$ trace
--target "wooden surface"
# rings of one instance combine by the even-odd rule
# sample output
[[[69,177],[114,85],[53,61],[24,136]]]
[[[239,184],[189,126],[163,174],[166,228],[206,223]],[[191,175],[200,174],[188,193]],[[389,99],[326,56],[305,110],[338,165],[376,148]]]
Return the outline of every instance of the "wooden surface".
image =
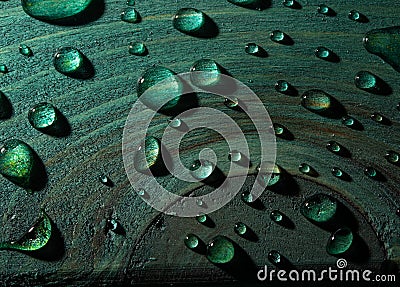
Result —
[[[46,188],[32,195],[0,177],[1,241],[18,238],[34,222],[42,206],[59,229],[64,247],[59,257],[52,260],[40,259],[16,252],[0,251],[0,281],[7,285],[51,283],[81,285],[90,282],[188,282],[192,280],[229,282],[232,278],[232,272],[222,270],[208,262],[206,258],[187,249],[182,242],[186,233],[196,233],[206,242],[219,233],[227,235],[246,251],[257,266],[268,264],[267,253],[273,249],[279,250],[296,266],[335,266],[336,258],[326,254],[325,245],[330,233],[313,225],[300,215],[299,206],[306,196],[319,192],[331,193],[349,208],[358,222],[358,233],[369,246],[368,260],[350,262],[351,266],[377,268],[385,258],[400,262],[400,218],[395,213],[399,206],[400,169],[383,159],[387,150],[400,150],[399,124],[400,113],[396,108],[400,90],[399,73],[362,47],[363,34],[371,29],[399,25],[400,6],[390,1],[325,1],[337,14],[334,18],[317,14],[318,1],[299,1],[304,8],[296,10],[283,7],[280,1],[272,1],[272,7],[262,11],[245,9],[223,1],[137,1],[136,7],[142,17],[141,24],[122,23],[119,14],[126,6],[125,1],[105,1],[104,12],[95,20],[80,26],[60,26],[38,21],[25,14],[18,1],[0,1],[0,62],[6,64],[10,72],[0,77],[0,89],[9,99],[13,107],[13,117],[1,122],[0,139],[17,138],[25,141],[34,148],[46,166],[48,177]],[[277,161],[293,178],[296,184],[284,195],[267,191],[260,197],[266,209],[260,210],[247,206],[237,197],[225,207],[210,215],[215,224],[214,228],[204,227],[191,218],[178,218],[161,215],[141,200],[131,187],[124,171],[121,150],[123,126],[131,107],[137,98],[135,91],[136,81],[144,70],[153,65],[162,65],[178,72],[187,72],[193,63],[200,58],[211,58],[223,66],[235,78],[247,84],[263,101],[273,121],[284,125],[294,134],[294,141],[278,139]],[[301,107],[300,98],[279,94],[272,88],[278,79],[286,79],[302,93],[311,88],[323,89],[342,103],[348,112],[363,124],[364,131],[356,131],[343,126],[339,120],[323,118]],[[55,138],[33,130],[27,119],[28,108],[43,100],[54,104],[69,121],[72,131],[68,137]],[[211,39],[201,39],[182,34],[172,27],[171,16],[181,7],[192,7],[202,10],[214,20],[218,27],[218,36]],[[55,71],[51,61],[56,48],[71,46],[78,48],[91,60],[96,72],[94,78],[87,80],[71,79]],[[378,75],[392,87],[393,94],[385,96],[374,95],[357,89],[353,83],[354,75],[361,70],[368,70]],[[246,241],[233,233],[233,225],[240,220],[249,225],[259,237],[259,242]],[[280,209],[295,223],[295,230],[285,229],[270,221],[269,212],[274,209]],[[352,152],[352,158],[345,159],[329,153],[324,146],[334,138]],[[314,49],[321,45],[331,48],[340,58],[340,63],[327,62],[314,57]],[[274,43],[269,39],[269,32],[278,28],[294,39],[294,46],[285,46]],[[195,137],[198,148],[207,147],[224,150],[222,140],[206,141],[210,134],[204,131]],[[138,57],[128,54],[128,44],[135,40],[144,41],[149,51],[149,56]],[[268,51],[268,58],[259,58],[245,54],[243,45],[253,41]],[[127,233],[123,236],[104,231],[105,221],[111,216],[118,219]],[[365,177],[363,167],[373,165],[386,176],[387,182],[378,182]],[[187,161],[198,158],[188,134],[181,154]],[[297,170],[302,161],[311,164],[321,175],[316,178],[307,177]],[[333,177],[329,171],[334,166],[339,166],[352,176],[352,182],[345,182]],[[369,23],[357,23],[346,18],[350,9],[357,9],[369,18]],[[392,126],[384,126],[372,121],[369,116],[378,110],[392,120]],[[153,133],[159,137],[168,118],[160,116],[155,119]],[[33,48],[34,57],[27,58],[18,53],[18,46],[21,42]],[[97,178],[105,172],[116,185],[112,188],[102,185]],[[224,109],[223,105],[211,99],[208,105]],[[160,182],[168,182],[171,178],[165,177]]]

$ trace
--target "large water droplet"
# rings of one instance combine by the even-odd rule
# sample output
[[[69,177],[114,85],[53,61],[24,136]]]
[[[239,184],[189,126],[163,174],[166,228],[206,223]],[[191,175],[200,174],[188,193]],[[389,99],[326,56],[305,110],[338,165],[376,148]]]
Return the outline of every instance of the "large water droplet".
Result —
[[[135,43],[131,43],[128,48],[128,52],[132,55],[141,56],[147,55],[148,52],[146,47],[144,43],[140,42],[133,42]]]
[[[19,240],[13,241],[4,242],[0,243],[0,249],[6,249],[24,251],[33,251],[38,250],[42,248],[47,244],[50,239],[52,232],[52,227],[51,220],[47,215],[42,209],[42,214],[38,221],[30,228],[28,232],[23,235]]]
[[[320,223],[322,222],[326,222],[332,219],[336,213],[337,209],[337,200],[332,197],[328,195],[319,193],[309,197],[305,199],[300,208],[300,211],[303,216],[309,220]]]
[[[136,23],[140,22],[141,18],[139,13],[135,8],[131,7],[127,7],[121,14],[121,20],[125,22],[132,23]]]
[[[152,136],[148,136],[141,144],[135,154],[134,165],[135,169],[140,172],[144,173],[148,173],[149,171],[153,171],[154,168],[159,165],[159,163],[161,160],[161,145],[160,140]]]
[[[391,65],[394,69],[400,72],[400,57],[398,56],[400,53],[400,26],[391,27],[379,29],[375,29],[370,31],[365,34],[363,42],[364,42],[364,46],[368,52],[375,54],[380,57],[386,62]]]
[[[222,73],[220,67],[214,60],[208,59],[200,59],[194,63],[190,70],[192,72],[207,72],[205,73],[191,73],[191,82],[195,85],[199,87],[211,87],[216,85],[220,83],[221,79],[221,75]]]
[[[197,9],[193,8],[180,8],[176,13],[173,18],[173,27],[183,33],[196,36],[198,35],[199,31],[201,31],[206,22],[206,15],[201,11]]]
[[[25,56],[29,57],[33,55],[33,53],[30,47],[24,44],[20,44],[19,49],[20,54],[21,54]]]
[[[49,128],[54,125],[57,120],[57,114],[55,109],[54,106],[48,103],[39,103],[30,109],[28,113],[28,119],[31,125],[36,129],[41,130]]]
[[[196,160],[189,169],[192,176],[197,179],[200,180],[204,180],[208,178],[212,173],[214,169],[214,165],[210,161],[206,160]]]
[[[94,73],[94,69],[89,61],[84,55],[84,54],[77,49],[72,47],[64,47],[59,49],[58,49],[54,56],[53,61],[54,66],[57,71],[67,76],[75,78],[84,79],[92,77]]]
[[[140,99],[145,105],[154,110],[164,113],[171,113],[177,108],[183,89],[183,83],[176,77],[176,73],[167,68],[160,66],[155,67],[152,67],[146,70],[138,80],[136,88],[137,94]],[[178,95],[164,104],[158,111],[158,107],[165,102],[165,96],[174,95]],[[149,89],[151,90],[147,93],[144,92]]]
[[[229,238],[220,235],[215,237],[208,243],[206,256],[209,261],[216,264],[222,264],[230,262],[233,258],[235,254],[235,249],[233,244],[231,240]]]
[[[337,118],[343,115],[344,109],[341,104],[337,101],[329,94],[321,90],[315,89],[304,92],[301,98],[301,105],[305,108],[312,112],[313,112],[322,116],[333,118]]]
[[[243,223],[241,222],[239,222],[235,224],[234,229],[235,233],[239,234],[237,235],[242,235],[246,234],[247,230],[247,226]]]
[[[184,240],[185,245],[190,249],[194,249],[198,247],[200,242],[200,241],[199,237],[193,234],[187,234]]]
[[[67,19],[77,15],[81,13],[91,4],[93,0],[60,0],[56,1],[52,0],[22,0],[21,3],[23,10],[30,16],[40,20],[49,21]]]
[[[15,139],[6,141],[0,150],[0,173],[5,177],[16,184],[23,187],[29,187],[31,182],[31,177],[34,166],[34,153],[31,147],[22,141]]]
[[[341,228],[336,231],[331,235],[329,239],[326,247],[326,251],[331,255],[337,255],[342,254],[349,250],[353,242],[353,235],[352,231],[348,228]]]

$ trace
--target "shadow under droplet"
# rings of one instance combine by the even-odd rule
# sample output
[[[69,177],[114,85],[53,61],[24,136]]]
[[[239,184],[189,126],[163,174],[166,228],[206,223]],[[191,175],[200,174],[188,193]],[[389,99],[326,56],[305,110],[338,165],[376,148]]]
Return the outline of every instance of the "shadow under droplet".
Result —
[[[238,235],[245,239],[253,242],[258,242],[259,240],[259,239],[257,235],[254,231],[254,230],[250,228],[250,227],[246,225],[246,232],[244,234]]]
[[[294,228],[295,230],[295,225],[293,221],[286,215],[281,212],[280,212],[282,215],[282,220],[280,221],[273,221],[277,224],[285,228],[293,230]]]
[[[326,60],[326,61],[334,63],[339,63],[341,61],[339,55],[332,51],[330,51],[330,53],[328,57],[324,59]]]
[[[283,125],[279,125],[282,129],[283,127],[283,132],[279,134],[275,134],[277,135],[275,136],[285,140],[291,141],[295,139],[294,135],[284,126]]]
[[[268,52],[263,48],[264,47],[258,46],[258,51],[255,53],[251,55],[253,55],[257,57],[263,58],[267,58],[269,56]]]
[[[149,171],[144,173],[147,174],[157,176],[165,176],[169,174],[170,174],[169,170],[173,170],[173,162],[172,157],[167,148],[160,142],[161,152],[160,156],[158,158],[155,163],[151,166]]]
[[[86,9],[79,13],[73,16],[61,19],[53,20],[46,20],[38,19],[47,23],[62,26],[72,26],[83,25],[88,24],[98,19],[104,14],[105,8],[105,1],[103,0],[93,0]]]
[[[281,167],[281,173],[280,175],[281,177],[277,183],[271,186],[268,186],[267,189],[272,191],[273,192],[289,196],[295,196],[299,194],[300,190],[298,185],[291,174],[289,174],[286,170]]]
[[[90,60],[85,56],[87,55],[82,54],[83,61],[81,67],[80,67],[75,71],[71,73],[70,73],[66,75],[72,78],[83,80],[92,78],[95,74],[95,70],[93,65]]]
[[[202,182],[206,184],[215,188],[220,188],[218,187],[222,186],[226,179],[226,177],[224,173],[216,166],[215,165],[213,172],[205,179],[200,182]]]
[[[199,237],[198,240],[198,245],[194,248],[189,250],[193,250],[192,251],[197,253],[201,255],[205,255],[206,253],[207,247],[206,249],[206,245]]]
[[[330,98],[331,104],[329,108],[323,111],[319,112],[320,115],[330,118],[335,119],[339,119],[346,115],[347,113],[346,109],[345,108],[337,99],[332,96],[330,96]]]
[[[286,46],[290,46],[294,45],[294,41],[293,38],[288,35],[289,34],[284,33],[283,32],[284,36],[283,40],[279,42],[279,44],[286,45]]]
[[[369,248],[367,244],[362,237],[355,233],[353,233],[353,241],[349,249],[344,253],[337,256],[337,257],[342,258],[344,258],[349,261],[356,263],[364,263],[368,261],[370,257],[370,252]]]
[[[55,110],[57,120],[56,120],[54,124],[46,128],[40,129],[40,131],[46,134],[56,137],[66,137],[70,135],[71,133],[71,128],[70,124],[65,116],[56,108],[54,108]]]
[[[352,125],[344,125],[347,127],[351,129],[359,131],[363,131],[364,129],[364,127],[361,122],[354,118],[352,118],[354,122],[353,123]]]
[[[373,179],[380,182],[387,182],[387,178],[385,177],[383,173],[375,169],[376,175],[374,177],[370,177]]]
[[[11,103],[7,97],[0,91],[0,119],[8,119],[12,117],[14,111]]]
[[[35,192],[44,189],[47,184],[48,180],[48,178],[45,166],[40,158],[34,150],[32,150],[33,152],[33,166],[30,179],[28,185],[23,187],[25,188],[29,191]]]
[[[234,256],[230,262],[222,264],[212,263],[230,275],[237,280],[244,281],[257,282],[257,267],[251,258],[242,247],[240,247],[235,241],[231,240],[235,251]]]
[[[187,34],[194,37],[208,39],[217,37],[219,34],[219,30],[218,26],[214,21],[214,20],[207,15],[208,14],[203,13],[204,17],[204,23],[201,28],[197,29],[199,30],[188,32],[184,32]]]
[[[45,246],[37,250],[33,251],[19,251],[22,253],[40,260],[47,261],[57,261],[62,259],[65,253],[65,246],[63,237],[60,231],[54,222],[50,218],[52,228],[51,235],[49,240]]]
[[[245,202],[247,205],[253,208],[261,211],[266,210],[266,208],[263,202],[258,198],[257,199],[251,202]]]
[[[262,0],[254,1],[251,3],[246,3],[244,4],[233,1],[228,0],[228,2],[244,8],[255,10],[264,10],[271,7],[272,5],[272,1],[270,0]],[[245,1],[244,1],[242,2],[247,2]]]
[[[291,96],[298,96],[299,94],[298,90],[292,85],[293,84],[288,83],[288,87],[286,91],[284,91],[280,92],[280,93]]]
[[[352,180],[351,176],[346,172],[342,170],[341,169],[342,175],[340,177],[336,177],[342,180],[347,182],[351,182]]]
[[[291,7],[287,7],[289,8],[298,10],[303,8],[301,4],[299,2],[295,1],[293,1],[293,5]]]
[[[206,220],[203,222],[198,222],[201,224],[209,228],[215,228],[216,225],[214,221],[207,215],[204,216],[206,216]]]

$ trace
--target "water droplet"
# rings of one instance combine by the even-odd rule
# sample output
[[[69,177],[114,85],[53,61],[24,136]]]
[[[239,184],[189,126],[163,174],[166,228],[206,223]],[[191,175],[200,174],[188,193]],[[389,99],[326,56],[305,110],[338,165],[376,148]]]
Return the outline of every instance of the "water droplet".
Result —
[[[370,31],[365,34],[363,41],[364,46],[367,51],[380,57],[386,62],[391,65],[394,69],[400,72],[400,59],[398,56],[400,52],[400,40],[399,36],[400,30],[400,26],[394,26],[396,27],[391,27],[379,29],[375,29]]]
[[[245,45],[245,51],[247,54],[254,55],[258,55],[259,52],[261,47],[254,43],[249,43]]]
[[[140,42],[133,42],[135,43],[131,43],[128,48],[128,52],[132,55],[141,56],[147,55],[147,49],[144,43]]]
[[[243,200],[246,203],[252,203],[253,201],[253,197],[251,193],[247,191],[245,193],[244,191],[241,195],[242,202]]]
[[[303,107],[311,111],[319,114],[322,113],[331,108],[331,96],[323,91],[322,90],[318,90],[312,89],[314,90],[309,90],[305,92],[302,96],[301,103]]]
[[[40,0],[42,1],[34,0],[22,0],[21,3],[23,10],[29,15],[34,18],[45,21],[51,21],[65,19],[70,18],[77,15],[82,13],[92,2],[92,0],[61,0],[57,1],[49,0]]]
[[[204,204],[203,200],[199,199],[196,199],[196,202],[197,206],[203,206]]]
[[[273,126],[275,134],[276,135],[278,136],[284,134],[285,130],[285,127],[283,125],[279,124],[275,123],[277,124],[273,124]]]
[[[338,142],[334,141],[329,141],[326,146],[327,149],[332,152],[337,154],[341,152],[342,148],[342,147]]]
[[[31,147],[24,142],[16,139],[12,139],[5,142],[3,146],[0,149],[0,173],[5,177],[16,184],[23,187],[29,187],[31,180],[31,176],[34,166],[34,153]]]
[[[240,162],[242,158],[242,156],[241,152],[240,152],[236,150],[232,151],[228,154],[228,159],[233,162]]]
[[[332,10],[328,6],[324,4],[320,4],[317,9],[318,13],[329,16],[330,15],[332,14]]]
[[[348,18],[351,20],[358,22],[362,22],[362,18],[363,18],[361,13],[356,10],[351,10],[348,15]]]
[[[8,73],[8,69],[6,65],[4,64],[0,64],[0,73],[4,74]]]
[[[372,117],[370,118],[376,122],[381,123],[383,123],[385,121],[386,117],[379,113],[374,113],[369,117]]]
[[[231,98],[233,99],[227,98],[225,98],[224,103],[224,105],[228,107],[229,108],[233,109],[237,109],[240,108],[239,104],[239,100],[236,98]]]
[[[396,211],[396,213],[399,217],[400,215],[400,209],[399,207]]]
[[[31,49],[31,48],[24,44],[20,44],[19,46],[19,50],[20,54],[24,55],[25,56],[29,57],[33,55],[33,53]]]
[[[377,89],[377,83],[378,81],[375,75],[367,71],[361,71],[357,73],[355,77],[355,84],[357,88],[368,91]]]
[[[284,0],[283,3],[284,6],[287,7],[291,8],[295,6],[295,1],[293,0]]]
[[[230,262],[234,257],[235,253],[235,248],[231,240],[229,238],[220,235],[215,237],[208,243],[206,256],[209,261],[216,264],[222,264]]]
[[[109,187],[113,186],[113,184],[111,180],[107,175],[103,174],[99,176],[99,179],[101,183],[107,186],[111,186]]]
[[[126,4],[129,6],[134,6],[135,4],[135,0],[127,0]]]
[[[364,170],[364,174],[371,178],[373,178],[377,177],[378,173],[375,168],[371,167],[366,167]]]
[[[157,67],[152,67],[146,70],[138,80],[136,88],[137,94],[140,99],[145,105],[154,110],[163,113],[169,113],[178,107],[179,101],[182,96],[178,96],[169,101],[158,110],[158,106],[165,102],[165,96],[173,94],[176,95],[181,95],[183,90],[183,85],[181,81],[176,77],[174,72],[167,68],[160,66],[155,66]],[[149,93],[144,94],[144,92],[149,89],[151,89]]]
[[[398,103],[396,107],[399,112],[400,110],[400,103]]]
[[[30,123],[35,129],[40,130],[44,130],[49,128],[55,124],[57,120],[57,114],[55,109],[54,106],[48,103],[39,103],[30,109],[28,113],[28,119]]]
[[[285,38],[285,34],[281,31],[279,30],[275,30],[270,33],[270,39],[275,42],[278,43],[284,42]]]
[[[160,140],[152,136],[148,136],[141,144],[135,154],[134,162],[134,166],[136,170],[143,173],[147,173],[155,168],[158,164],[161,159],[161,145]]]
[[[169,125],[170,127],[175,128],[176,128],[176,129],[181,127],[182,123],[182,122],[179,118],[175,118],[175,119],[170,120]]]
[[[261,175],[260,179],[260,183],[269,187],[276,185],[281,179],[282,170],[281,169],[278,165],[275,164],[272,170],[271,176],[268,182],[266,182],[268,178],[267,176],[268,172],[264,171],[261,170],[261,163],[257,168],[258,173]]]
[[[24,251],[33,251],[38,250],[42,248],[47,244],[50,239],[52,232],[52,226],[51,221],[47,214],[42,210],[41,216],[38,220],[19,240],[13,241],[4,242],[0,243],[0,249],[6,249]]]
[[[331,172],[334,176],[339,178],[343,176],[344,174],[344,172],[340,169],[336,167],[333,167],[331,170]]]
[[[214,165],[210,161],[206,160],[196,160],[189,169],[192,176],[195,178],[199,180],[203,180],[209,177],[212,173],[214,169]]]
[[[200,242],[200,241],[199,237],[193,234],[187,234],[184,240],[185,245],[190,249],[194,249],[198,247]]]
[[[320,46],[321,47],[317,47],[317,49],[315,51],[315,55],[319,58],[324,60],[328,60],[331,56],[332,55],[332,51],[326,47]]]
[[[67,76],[75,78],[80,78],[84,79],[89,78],[93,75],[93,68],[90,63],[87,59],[78,49],[71,47],[64,47],[59,49],[58,49],[54,56],[53,61],[54,66],[57,71]]]
[[[268,254],[268,260],[273,264],[277,264],[281,263],[282,257],[281,259],[281,255],[278,251],[274,250],[271,250]]]
[[[325,194],[320,193],[309,197],[305,199],[300,208],[300,211],[303,216],[309,220],[320,223],[322,222],[326,222],[332,219],[336,213],[337,207],[337,200],[330,196]]]
[[[141,18],[139,13],[135,8],[131,7],[127,7],[121,14],[121,20],[125,22],[132,23],[136,23],[140,22]]]
[[[146,193],[144,189],[142,188],[140,188],[136,190],[136,193],[140,196],[144,196]]]
[[[330,237],[327,244],[326,249],[327,253],[331,255],[337,255],[342,254],[349,250],[353,242],[353,235],[352,231],[348,228],[341,228],[334,232]]]
[[[281,223],[284,218],[284,216],[281,212],[277,210],[273,210],[272,212],[271,210],[270,216],[271,220],[277,223]]]
[[[207,220],[207,215],[203,214],[196,216],[196,220],[200,223],[205,223]]]
[[[353,126],[355,123],[355,119],[353,117],[349,116],[346,116],[342,118],[342,124],[349,127]]]
[[[305,163],[301,163],[299,166],[299,171],[303,173],[304,174],[311,174],[313,171],[313,169],[309,164]]]
[[[278,80],[275,84],[274,86],[276,91],[282,93],[287,93],[289,91],[290,85],[287,81],[283,80]]]
[[[180,8],[176,13],[173,18],[173,27],[179,31],[186,34],[193,35],[197,35],[200,30],[202,29],[206,22],[206,15],[201,11],[197,9],[193,8]]]
[[[234,229],[235,233],[237,233],[239,235],[244,235],[247,231],[247,227],[244,223],[240,222],[239,222],[235,224]]]
[[[106,223],[106,229],[112,231],[116,231],[118,229],[118,225],[119,225],[117,221],[114,219],[108,219]]]
[[[396,152],[392,151],[388,151],[385,156],[385,157],[388,162],[396,164],[399,163],[400,158],[400,154]]]
[[[221,79],[221,75],[222,73],[220,67],[214,60],[208,59],[200,59],[194,63],[190,70],[192,72],[207,72],[205,73],[191,73],[191,80],[193,84],[199,87],[211,87],[216,85],[220,83]]]

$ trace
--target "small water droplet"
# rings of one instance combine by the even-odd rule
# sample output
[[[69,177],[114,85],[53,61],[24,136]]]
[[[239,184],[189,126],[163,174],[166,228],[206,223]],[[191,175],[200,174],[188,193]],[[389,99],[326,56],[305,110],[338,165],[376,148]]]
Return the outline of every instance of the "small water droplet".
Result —
[[[258,55],[260,51],[261,47],[254,43],[247,43],[245,46],[245,51],[247,54],[254,55]]]
[[[258,173],[261,175],[260,179],[260,183],[269,187],[276,185],[281,179],[282,170],[281,169],[278,165],[275,164],[272,170],[271,176],[268,182],[266,182],[268,179],[267,174],[269,173],[261,170],[261,163],[257,168]]]
[[[392,151],[388,151],[385,156],[385,157],[388,162],[396,164],[399,163],[400,159],[400,154],[396,152]]]
[[[287,7],[291,8],[295,6],[295,1],[293,0],[284,0],[283,3],[284,6]]]
[[[234,229],[235,233],[237,233],[239,235],[244,235],[247,231],[247,227],[244,223],[240,222],[239,222],[235,224]]]
[[[329,14],[330,16],[332,12],[331,7],[330,9],[327,5],[323,4],[320,4],[317,9],[318,13],[329,16]]]
[[[312,221],[320,223],[322,222],[326,222],[332,219],[336,213],[337,207],[337,200],[330,196],[325,194],[320,193],[311,196],[305,199],[300,208],[301,214],[306,218]]]
[[[241,198],[243,202],[248,203],[252,203],[253,201],[253,197],[251,193],[247,191],[245,193],[244,191],[241,195]]]
[[[361,14],[356,10],[351,10],[348,15],[348,17],[350,20],[357,21],[357,22],[361,20]]]
[[[113,182],[111,180],[107,175],[103,174],[102,173],[99,177],[100,182],[105,185],[111,187],[113,186]]]
[[[169,126],[173,128],[177,128],[176,129],[181,127],[182,123],[182,121],[178,118],[176,118],[169,121]]]
[[[326,146],[327,149],[332,152],[337,154],[341,152],[342,148],[342,147],[338,142],[334,141],[329,141]]]
[[[275,83],[274,87],[277,92],[284,93],[288,92],[288,91],[290,87],[290,85],[287,81],[283,80],[279,80]]]
[[[203,206],[204,205],[204,201],[200,199],[196,199],[196,202],[197,206]]]
[[[4,64],[0,64],[0,73],[4,74],[8,73],[8,69],[6,65]]]
[[[400,40],[398,36],[400,32],[400,26],[391,27],[379,29],[375,29],[370,31],[365,34],[363,41],[364,46],[367,51],[380,57],[386,62],[399,72],[400,72],[400,57],[398,57],[400,50]]]
[[[285,131],[285,127],[283,125],[279,124],[275,123],[277,124],[273,124],[274,131],[276,136],[282,135]]]
[[[134,162],[134,166],[137,171],[144,173],[146,173],[155,168],[158,164],[160,160],[161,156],[161,145],[160,140],[152,136],[148,136],[141,144],[135,154]]]
[[[135,4],[135,0],[127,0],[126,4],[129,6],[134,6]]]
[[[240,162],[242,158],[242,156],[241,152],[240,152],[236,150],[232,151],[228,154],[228,159],[233,162]]]
[[[198,247],[200,242],[200,241],[199,237],[193,234],[187,234],[184,240],[185,245],[190,249],[194,249]]]
[[[339,178],[343,176],[344,174],[344,173],[340,168],[334,167],[331,170],[331,172],[334,176]]]
[[[21,54],[25,56],[29,57],[33,55],[33,53],[30,47],[24,44],[20,44],[19,46],[19,50],[20,54]]]
[[[399,112],[400,110],[400,103],[398,103],[396,107]]]
[[[196,160],[189,169],[192,176],[195,178],[199,180],[204,180],[209,177],[212,173],[214,169],[214,165],[210,161],[206,160]]]
[[[400,209],[399,207],[396,211],[396,213],[399,217],[400,215]]]
[[[237,109],[241,107],[239,105],[239,101],[238,99],[234,97],[235,98],[225,98],[224,103],[224,105],[228,107],[229,108],[233,109]]]
[[[278,251],[274,250],[271,250],[268,254],[268,259],[271,263],[275,265],[276,264],[277,264],[281,263],[282,257],[281,259],[281,255]]]
[[[193,35],[197,35],[200,30],[202,29],[206,22],[206,15],[201,11],[197,9],[193,8],[180,8],[176,13],[173,18],[173,27],[179,31],[186,34]]]
[[[147,49],[144,43],[140,42],[133,42],[135,43],[131,43],[128,48],[128,52],[132,55],[141,56],[143,56],[147,54]]]
[[[40,1],[36,0],[22,0],[21,3],[23,10],[30,16],[37,19],[45,21],[51,21],[64,19],[68,19],[73,23],[73,17],[82,13],[94,0],[60,0],[56,1],[50,0],[44,0]]]
[[[261,10],[267,7],[268,7],[268,3],[265,3],[270,1],[260,0],[229,0],[227,1],[238,6],[240,6],[246,8],[258,10]]]
[[[140,22],[141,18],[139,13],[135,8],[131,7],[127,7],[121,14],[121,20],[125,22],[132,23],[136,23]]]
[[[144,196],[146,193],[144,189],[142,188],[140,188],[136,190],[136,193],[140,196]]]
[[[349,250],[349,249],[353,242],[353,235],[352,231],[348,228],[341,228],[334,232],[330,237],[327,244],[326,249],[327,253],[331,255],[337,255],[342,254]]]
[[[273,210],[272,212],[271,210],[270,216],[271,220],[277,223],[281,223],[284,218],[284,215],[278,210]]]
[[[376,122],[381,123],[383,122],[385,118],[382,114],[378,113],[374,113],[369,117],[372,117],[370,118]]]
[[[90,63],[84,55],[78,49],[71,47],[65,47],[58,49],[54,56],[53,61],[54,66],[57,71],[67,76],[84,79],[93,76],[93,69]]]
[[[373,178],[377,177],[378,173],[375,168],[371,167],[366,167],[364,170],[364,174],[371,178]]]
[[[284,42],[285,38],[285,34],[281,31],[279,30],[275,30],[270,33],[270,39],[275,42],[278,43]]]
[[[312,172],[312,169],[310,165],[306,163],[301,163],[299,166],[299,171],[305,174],[308,174]]]
[[[118,222],[114,219],[108,219],[106,223],[106,229],[112,231],[116,231],[118,227]]]
[[[224,264],[229,262],[234,258],[235,252],[235,248],[231,240],[228,238],[224,236],[219,235],[215,237],[208,243],[206,256],[209,261],[216,264]]]
[[[36,223],[34,223],[32,227],[19,239],[15,241],[9,241],[0,243],[0,250],[4,249],[24,251],[34,251],[38,250],[42,248],[49,242],[52,232],[52,226],[51,221],[47,214],[42,210],[41,216]]]
[[[48,103],[41,103],[37,104],[29,110],[28,115],[28,119],[30,123],[35,129],[40,130],[48,129],[49,128],[55,124],[57,120],[57,114],[55,109],[54,106]]]
[[[318,58],[326,60],[329,59],[332,53],[333,52],[329,49],[325,47],[321,46],[319,47],[315,50],[315,54]]]
[[[351,127],[355,124],[355,119],[353,117],[349,116],[346,116],[342,118],[342,124],[346,126]]]
[[[207,72],[205,73],[191,73],[191,80],[193,84],[199,87],[211,87],[216,85],[220,83],[222,74],[220,66],[214,60],[208,59],[200,59],[193,64],[190,70],[192,72]]]
[[[207,215],[203,214],[196,216],[196,220],[200,223],[204,223],[206,222],[208,218],[207,219]]]

